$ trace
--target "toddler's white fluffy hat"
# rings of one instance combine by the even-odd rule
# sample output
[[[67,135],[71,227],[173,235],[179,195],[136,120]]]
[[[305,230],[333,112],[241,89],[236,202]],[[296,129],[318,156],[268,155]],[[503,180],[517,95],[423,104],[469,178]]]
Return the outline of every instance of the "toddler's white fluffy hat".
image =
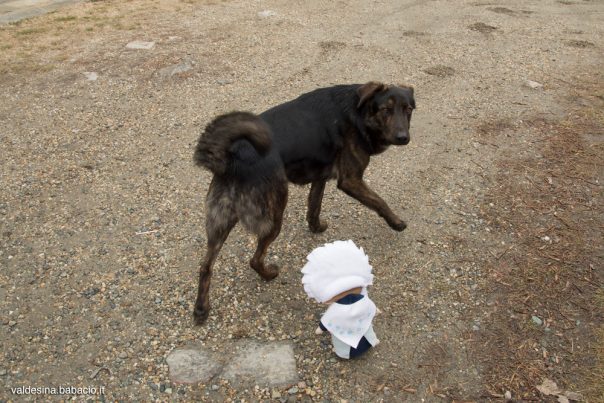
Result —
[[[306,257],[308,261],[302,270],[303,275],[302,282],[307,295],[322,303],[328,301],[339,294],[357,287],[364,288],[372,284],[373,277],[372,268],[368,261],[368,256],[364,253],[363,249],[356,246],[352,240],[346,241],[336,241],[317,248]]]

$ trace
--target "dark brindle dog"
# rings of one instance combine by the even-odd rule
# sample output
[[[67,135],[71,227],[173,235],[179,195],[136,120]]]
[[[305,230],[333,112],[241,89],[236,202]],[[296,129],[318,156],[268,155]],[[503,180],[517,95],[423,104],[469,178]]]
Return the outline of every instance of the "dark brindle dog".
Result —
[[[268,110],[258,116],[244,112],[235,112],[219,116],[208,125],[198,141],[194,158],[197,164],[210,170],[214,175],[208,191],[206,209],[207,253],[201,264],[198,291],[194,314],[197,323],[202,323],[209,314],[209,289],[212,267],[223,244],[235,224],[240,220],[246,229],[257,235],[259,244],[249,264],[266,281],[278,276],[278,266],[265,264],[264,260],[269,246],[279,234],[288,194],[288,181],[301,185],[311,183],[308,205],[307,219],[311,232],[323,232],[328,226],[319,219],[326,180],[337,178],[338,188],[378,213],[396,231],[403,231],[407,226],[363,180],[363,175],[371,156],[382,152],[392,145],[405,145],[410,141],[409,128],[412,112],[415,107],[413,88],[370,82],[363,85],[342,85],[316,90]]]

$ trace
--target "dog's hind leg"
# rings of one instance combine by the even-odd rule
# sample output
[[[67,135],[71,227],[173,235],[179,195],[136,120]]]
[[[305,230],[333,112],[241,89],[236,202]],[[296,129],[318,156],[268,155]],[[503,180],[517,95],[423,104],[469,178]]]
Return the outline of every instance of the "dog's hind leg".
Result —
[[[279,267],[273,264],[265,265],[264,261],[270,244],[276,239],[280,232],[282,225],[284,210],[287,203],[287,184],[284,179],[281,183],[274,183],[272,192],[264,195],[264,201],[268,211],[270,211],[269,216],[257,222],[253,232],[257,233],[258,239],[258,244],[255,253],[250,262],[250,265],[264,280],[269,281],[275,278],[279,273]]]
[[[250,262],[250,265],[264,280],[269,281],[278,276],[279,272],[279,267],[274,264],[265,265],[264,261],[270,244],[277,238],[281,228],[281,221],[278,224],[274,226],[269,234],[259,237],[256,251]]]
[[[206,219],[207,247],[206,255],[200,265],[198,291],[194,311],[195,324],[201,325],[208,317],[210,308],[209,297],[209,290],[212,273],[212,268],[220,250],[232,229],[238,220],[235,211],[221,204],[217,199],[211,198],[212,190],[208,198],[208,211]]]
[[[320,219],[321,208],[326,182],[325,180],[321,180],[312,182],[308,200],[307,220],[311,232],[315,233],[319,233],[323,232],[327,229],[328,225]]]

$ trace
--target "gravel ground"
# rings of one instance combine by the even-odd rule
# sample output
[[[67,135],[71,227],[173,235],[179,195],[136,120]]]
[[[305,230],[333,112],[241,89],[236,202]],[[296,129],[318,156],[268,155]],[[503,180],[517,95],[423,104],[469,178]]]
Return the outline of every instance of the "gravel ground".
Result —
[[[35,399],[11,394],[11,386],[104,386],[106,400],[259,400],[450,401],[454,399],[484,400],[502,398],[506,389],[492,390],[486,382],[489,358],[475,358],[472,342],[487,324],[496,301],[488,286],[491,277],[484,262],[507,252],[514,241],[511,232],[490,227],[484,212],[498,203],[489,196],[499,188],[493,181],[500,162],[539,154],[540,143],[520,142],[531,135],[522,122],[530,118],[563,119],[570,108],[602,108],[603,3],[592,1],[352,1],[326,2],[252,1],[99,1],[84,3],[0,29],[0,129],[2,157],[0,161],[0,335],[3,341],[0,368],[0,400]],[[211,293],[213,311],[204,327],[191,323],[198,263],[204,252],[204,197],[211,176],[192,165],[193,145],[204,125],[216,114],[236,109],[258,112],[318,87],[371,80],[414,85],[418,107],[412,122],[412,141],[407,147],[394,147],[372,160],[365,179],[410,226],[402,233],[394,233],[378,216],[328,184],[322,215],[331,225],[323,235],[310,234],[305,223],[307,188],[291,186],[282,233],[270,250],[270,259],[283,267],[279,278],[265,284],[248,266],[255,240],[238,227],[230,235],[216,264]],[[384,313],[373,324],[382,344],[359,361],[337,361],[327,339],[313,336],[322,307],[305,299],[299,272],[312,248],[337,239],[352,239],[368,253],[376,275],[371,297]],[[233,339],[292,341],[301,384],[272,389],[254,385],[239,389],[219,379],[207,384],[172,385],[165,358],[174,349],[194,342],[219,352]],[[485,139],[483,130],[507,124],[507,135]],[[126,45],[135,40],[154,42],[152,49],[128,49]],[[573,91],[589,83],[598,88],[579,97]],[[557,381],[569,384],[576,382],[568,368]]]

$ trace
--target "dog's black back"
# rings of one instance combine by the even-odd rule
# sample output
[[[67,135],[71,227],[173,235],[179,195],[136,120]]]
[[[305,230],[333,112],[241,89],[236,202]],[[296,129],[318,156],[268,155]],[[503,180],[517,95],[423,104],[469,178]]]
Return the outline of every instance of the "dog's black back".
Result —
[[[305,184],[316,180],[329,178],[332,173],[332,166],[338,152],[342,147],[344,132],[353,122],[354,118],[351,113],[355,111],[355,92],[358,85],[341,85],[333,87],[319,89],[305,94],[293,100],[270,109],[259,115],[270,127],[273,135],[273,144],[278,151],[285,167],[288,180],[297,184]]]

